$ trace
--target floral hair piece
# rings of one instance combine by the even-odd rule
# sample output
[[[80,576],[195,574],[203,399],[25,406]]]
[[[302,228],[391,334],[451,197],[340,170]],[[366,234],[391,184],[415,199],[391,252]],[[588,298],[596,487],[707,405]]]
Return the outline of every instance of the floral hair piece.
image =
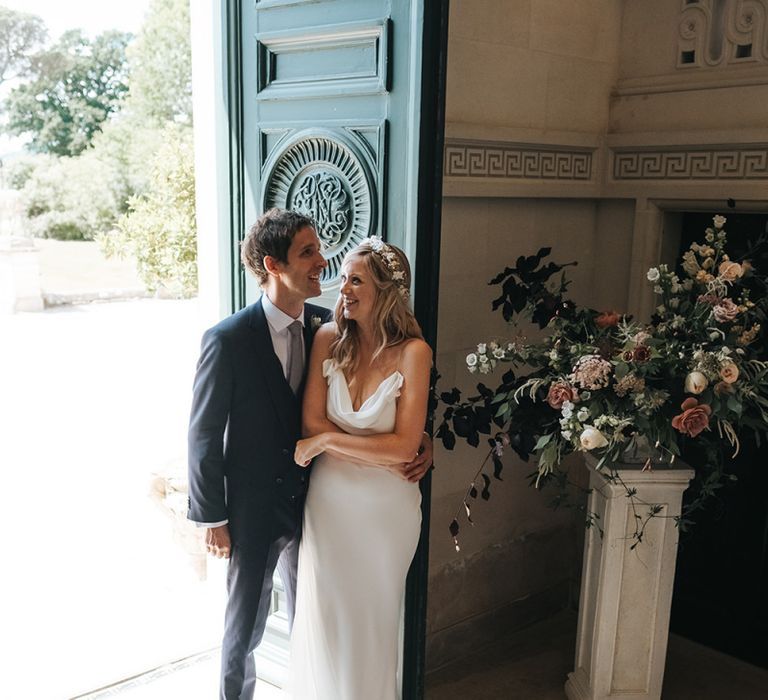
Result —
[[[374,235],[364,239],[361,243],[367,243],[375,254],[383,261],[402,298],[406,300],[410,298],[410,290],[406,284],[405,273],[398,257],[394,250],[389,246],[379,237]]]

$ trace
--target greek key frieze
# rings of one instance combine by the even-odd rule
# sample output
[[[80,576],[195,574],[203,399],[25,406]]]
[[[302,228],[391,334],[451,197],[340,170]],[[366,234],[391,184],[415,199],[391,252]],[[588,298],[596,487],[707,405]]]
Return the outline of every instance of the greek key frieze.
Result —
[[[592,176],[592,150],[529,144],[525,145],[450,141],[446,143],[444,155],[444,175],[451,177],[475,177],[517,179],[580,180],[589,180]]]
[[[613,166],[612,171],[614,180],[652,180],[656,179],[687,180],[736,179],[751,180],[768,179],[768,146],[751,146],[747,148],[730,148],[724,149],[710,148],[655,150],[615,151],[613,155]]]

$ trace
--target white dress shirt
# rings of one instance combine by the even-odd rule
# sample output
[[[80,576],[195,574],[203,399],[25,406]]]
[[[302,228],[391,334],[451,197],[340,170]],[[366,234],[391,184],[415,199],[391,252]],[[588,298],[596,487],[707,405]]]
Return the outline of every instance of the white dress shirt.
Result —
[[[262,306],[267,322],[274,351],[280,361],[284,376],[287,378],[290,335],[288,328],[294,321],[299,321],[304,327],[304,316],[303,309],[297,318],[291,317],[273,304],[265,291],[261,296]],[[229,520],[224,520],[216,523],[194,523],[199,527],[205,527],[212,528],[227,524]],[[302,349],[305,355],[304,338],[302,333]]]

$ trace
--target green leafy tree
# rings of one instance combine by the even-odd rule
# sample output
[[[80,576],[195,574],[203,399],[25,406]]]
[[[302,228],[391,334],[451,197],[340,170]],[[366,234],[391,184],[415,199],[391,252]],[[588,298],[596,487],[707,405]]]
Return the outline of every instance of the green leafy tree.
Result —
[[[118,108],[120,101],[128,91],[126,67],[126,47],[131,35],[115,31],[105,32],[91,41],[79,30],[68,31],[50,48],[40,51],[31,58],[30,79],[11,91],[6,103],[8,115],[8,130],[15,135],[31,134],[31,141],[28,147],[31,151],[67,156],[77,155],[85,150],[110,114]]]
[[[173,294],[181,296],[193,296],[197,288],[194,159],[191,128],[170,124],[163,131],[163,142],[152,161],[150,183],[146,193],[129,199],[129,211],[118,220],[117,230],[99,238],[107,255],[130,255],[136,259],[139,273],[147,288],[152,291],[163,288]]]
[[[46,39],[47,31],[43,20],[38,16],[13,10],[5,7],[0,6],[0,84],[6,81],[23,76],[28,72],[31,66],[31,58],[40,48]]]
[[[119,209],[119,204],[116,198],[119,174],[113,163],[100,157],[97,152],[90,150],[77,157],[57,157],[46,154],[37,154],[26,158],[14,165],[11,182],[20,187],[26,218],[25,228],[29,234],[36,237],[66,240],[90,240],[113,228]]]
[[[191,124],[192,118],[191,60],[189,0],[151,0],[143,25],[135,41],[128,47],[128,57],[130,69],[130,92],[127,111],[134,112],[140,119],[149,120],[161,125],[169,121]]]

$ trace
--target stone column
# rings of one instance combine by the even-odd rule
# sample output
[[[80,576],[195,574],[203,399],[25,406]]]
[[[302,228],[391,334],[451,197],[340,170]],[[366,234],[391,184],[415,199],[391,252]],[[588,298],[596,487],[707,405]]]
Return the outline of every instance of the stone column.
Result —
[[[599,515],[598,525],[603,529],[603,537],[595,526],[587,529],[582,574],[575,665],[575,671],[569,674],[565,689],[569,700],[660,700],[663,681],[678,540],[678,531],[673,518],[681,512],[682,495],[694,473],[687,465],[677,462],[672,469],[669,465],[654,465],[653,470],[642,471],[642,465],[617,465],[617,471],[624,484],[607,482],[603,474],[595,469],[597,460],[589,454],[585,457],[590,474],[589,510]],[[642,543],[633,549],[636,515],[645,520],[649,507],[637,502],[634,511],[624,485],[637,491],[636,501],[664,506],[663,510],[646,524]]]
[[[43,302],[40,283],[39,253],[32,240],[27,238],[0,236],[0,313],[13,313],[17,311],[39,311],[43,309]]]

